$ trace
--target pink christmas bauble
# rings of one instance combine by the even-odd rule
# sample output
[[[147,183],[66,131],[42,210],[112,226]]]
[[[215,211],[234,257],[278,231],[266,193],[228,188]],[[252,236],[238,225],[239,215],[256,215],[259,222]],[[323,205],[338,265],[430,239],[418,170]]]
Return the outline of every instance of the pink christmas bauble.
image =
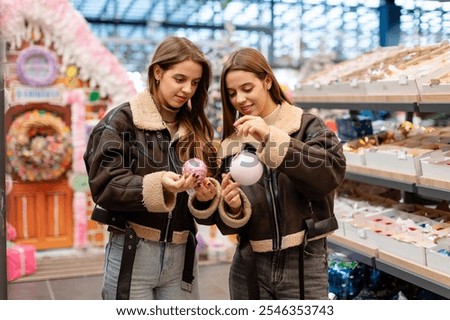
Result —
[[[246,186],[251,185],[257,182],[261,177],[263,173],[263,167],[261,163],[256,155],[250,152],[246,151],[242,151],[233,157],[230,167],[230,172],[233,179],[234,180],[242,185]]]
[[[187,161],[184,164],[182,168],[182,174],[186,173],[191,174],[193,173],[199,175],[199,176],[198,180],[201,181],[205,179],[207,175],[207,171],[208,169],[205,163],[201,160],[197,158],[192,158]]]

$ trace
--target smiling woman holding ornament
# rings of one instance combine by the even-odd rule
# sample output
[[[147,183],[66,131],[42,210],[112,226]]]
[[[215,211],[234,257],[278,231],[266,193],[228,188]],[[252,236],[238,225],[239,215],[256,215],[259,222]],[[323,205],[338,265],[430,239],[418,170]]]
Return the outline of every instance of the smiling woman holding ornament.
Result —
[[[202,207],[202,212],[215,211],[220,198],[218,181],[210,177],[215,176],[215,149],[212,145],[213,129],[205,114],[211,75],[211,67],[204,55],[196,45],[186,38],[173,36],[166,39],[157,47],[147,72],[149,88],[108,112],[92,131],[84,157],[87,169],[92,197],[97,206],[92,215],[93,219],[109,226],[110,236],[106,248],[104,278],[102,294],[103,299],[199,299],[196,253],[196,226],[195,219],[188,205],[189,195],[187,191],[196,189],[195,199]]]
[[[238,234],[239,243],[231,266],[229,280],[231,299],[328,299],[327,236],[337,228],[337,222],[333,212],[334,191],[344,180],[346,163],[341,144],[335,135],[321,119],[293,105],[286,96],[264,56],[257,49],[243,48],[232,53],[222,70],[221,79],[221,92],[223,108],[223,135],[219,154],[222,159],[222,195],[227,204],[218,215],[218,226],[223,234]]]

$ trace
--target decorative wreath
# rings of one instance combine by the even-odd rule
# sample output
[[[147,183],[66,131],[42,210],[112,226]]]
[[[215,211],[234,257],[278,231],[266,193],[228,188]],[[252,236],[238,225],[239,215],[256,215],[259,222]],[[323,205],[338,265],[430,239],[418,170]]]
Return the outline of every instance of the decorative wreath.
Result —
[[[7,154],[11,167],[19,176],[23,181],[37,181],[54,180],[60,177],[69,167],[71,163],[72,149],[70,130],[60,118],[50,113],[43,110],[34,110],[23,114],[14,120],[9,130],[6,138],[7,148]]]
[[[21,82],[34,87],[50,86],[56,79],[58,75],[58,67],[56,59],[52,52],[43,46],[32,46],[23,50],[19,55],[16,62],[16,72]]]

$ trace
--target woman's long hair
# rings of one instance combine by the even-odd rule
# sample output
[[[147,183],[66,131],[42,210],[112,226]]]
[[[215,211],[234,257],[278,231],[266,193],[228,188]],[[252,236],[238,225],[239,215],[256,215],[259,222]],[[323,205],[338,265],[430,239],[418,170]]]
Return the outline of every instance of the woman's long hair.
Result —
[[[157,64],[163,70],[167,70],[177,64],[187,60],[191,60],[202,66],[202,76],[194,94],[192,98],[181,107],[177,114],[177,121],[189,128],[191,134],[186,137],[181,137],[177,147],[180,158],[185,161],[194,156],[204,161],[210,169],[210,174],[215,174],[216,166],[216,150],[212,143],[214,132],[212,125],[206,116],[205,109],[208,104],[208,91],[212,77],[211,65],[202,52],[193,42],[186,38],[182,37],[171,36],[167,38],[159,45],[154,53],[150,66],[148,68],[148,82],[150,92],[154,98],[158,89],[158,85],[154,75],[154,69]]]
[[[273,71],[265,57],[258,50],[251,48],[242,48],[233,52],[223,67],[220,82],[221,97],[222,103],[223,126],[222,141],[234,132],[233,124],[236,120],[236,110],[231,103],[226,85],[226,76],[231,71],[241,71],[250,72],[256,75],[262,82],[268,75],[272,80],[272,85],[269,91],[271,98],[276,104],[280,104],[284,101],[292,104],[283,91],[274,74]]]

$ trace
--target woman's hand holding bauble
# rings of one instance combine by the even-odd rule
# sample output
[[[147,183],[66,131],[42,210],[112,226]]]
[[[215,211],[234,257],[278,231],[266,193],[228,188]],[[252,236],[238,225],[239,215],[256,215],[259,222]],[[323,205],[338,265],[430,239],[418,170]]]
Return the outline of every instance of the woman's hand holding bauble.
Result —
[[[182,168],[182,173],[185,174],[189,175],[193,174],[198,176],[197,179],[198,181],[202,181],[206,178],[208,169],[205,163],[201,160],[197,158],[192,158],[187,161],[184,164]]]
[[[256,154],[246,151],[242,151],[234,156],[231,162],[230,169],[231,176],[233,180],[237,182],[241,185],[247,186],[256,183],[261,177],[263,173],[263,167]]]

